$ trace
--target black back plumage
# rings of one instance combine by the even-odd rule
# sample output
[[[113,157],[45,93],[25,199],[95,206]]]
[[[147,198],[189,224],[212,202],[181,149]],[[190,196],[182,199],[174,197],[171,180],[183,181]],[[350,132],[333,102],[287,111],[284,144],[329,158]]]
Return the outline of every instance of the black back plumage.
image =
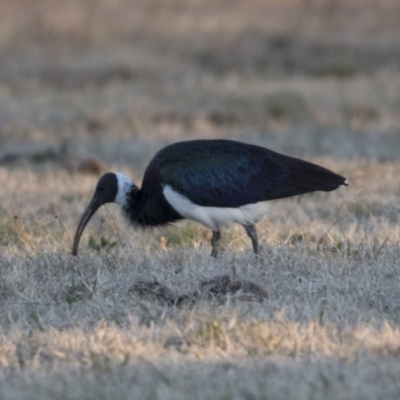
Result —
[[[305,161],[280,154],[262,147],[229,140],[194,140],[172,144],[164,148],[157,153],[148,166],[143,179],[142,188],[143,195],[159,192],[164,185],[169,185],[176,191],[187,197],[195,204],[212,207],[237,207],[261,201],[278,199],[306,193],[318,190],[325,191],[331,191],[346,183],[345,178],[334,173],[327,169]]]

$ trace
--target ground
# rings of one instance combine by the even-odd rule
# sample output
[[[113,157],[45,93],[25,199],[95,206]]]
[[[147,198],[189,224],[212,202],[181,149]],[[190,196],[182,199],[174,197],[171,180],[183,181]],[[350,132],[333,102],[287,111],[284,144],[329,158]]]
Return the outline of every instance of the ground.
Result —
[[[400,141],[400,4],[396,1],[287,0],[215,1],[42,0],[36,2],[0,1],[0,397],[6,399],[264,399],[395,399],[400,397],[400,306],[399,155]],[[145,167],[157,150],[174,141],[196,138],[229,138],[257,144],[323,165],[349,178],[350,186],[330,193],[316,193],[279,201],[258,228],[262,247],[259,259],[254,256],[250,241],[240,226],[223,231],[223,250],[217,261],[209,257],[211,233],[198,224],[185,222],[152,231],[136,231],[128,227],[112,204],[101,208],[83,233],[78,258],[70,255],[74,230],[101,174],[108,170],[123,172],[140,184]]]

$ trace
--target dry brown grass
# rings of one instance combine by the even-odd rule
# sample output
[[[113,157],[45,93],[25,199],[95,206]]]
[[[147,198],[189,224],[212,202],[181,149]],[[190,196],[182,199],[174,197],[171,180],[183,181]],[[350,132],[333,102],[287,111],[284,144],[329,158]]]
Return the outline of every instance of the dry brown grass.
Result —
[[[353,183],[349,188],[328,194],[316,194],[282,201],[260,227],[262,252],[260,261],[254,256],[248,239],[239,227],[223,233],[225,251],[217,261],[210,258],[209,238],[204,229],[189,222],[166,230],[142,233],[128,230],[112,205],[101,210],[84,235],[79,259],[70,255],[71,235],[96,181],[96,176],[65,172],[62,168],[24,167],[2,168],[0,178],[2,193],[0,278],[1,286],[0,323],[1,327],[0,362],[3,373],[1,392],[5,398],[55,397],[78,398],[84,396],[106,398],[116,395],[121,398],[185,398],[194,391],[199,398],[240,398],[270,396],[278,398],[329,398],[362,396],[373,399],[377,392],[394,399],[399,390],[397,377],[400,340],[398,294],[399,280],[398,181],[396,177],[399,162],[341,161],[319,158],[320,163],[347,173]],[[250,293],[261,289],[263,296]]]
[[[259,399],[396,399],[400,396],[399,220],[400,76],[398,67],[400,14],[397,1],[208,1],[40,0],[33,4],[5,0],[0,2],[0,311],[0,398],[9,399]],[[330,193],[317,193],[281,201],[260,225],[261,259],[254,258],[249,240],[240,226],[224,231],[221,258],[210,259],[210,233],[199,225],[187,223],[152,232],[129,231],[113,205],[101,208],[82,238],[80,258],[70,256],[73,231],[103,169],[122,170],[139,183],[145,166],[156,150],[173,141],[198,138],[229,137],[263,145],[322,164],[350,178],[350,187]]]

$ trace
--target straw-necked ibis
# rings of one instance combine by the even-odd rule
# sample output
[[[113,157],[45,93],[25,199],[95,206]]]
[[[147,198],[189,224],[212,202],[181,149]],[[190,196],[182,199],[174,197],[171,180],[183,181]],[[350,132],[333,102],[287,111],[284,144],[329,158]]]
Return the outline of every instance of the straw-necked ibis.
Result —
[[[267,213],[269,200],[274,200],[316,191],[331,191],[347,184],[347,179],[323,167],[295,158],[277,153],[262,147],[230,140],[195,140],[175,143],[160,150],[153,158],[145,171],[141,188],[137,187],[128,177],[121,173],[107,173],[99,179],[92,199],[83,214],[75,235],[72,253],[76,256],[81,235],[89,220],[101,205],[112,202],[117,203],[126,217],[132,225],[142,227],[156,227],[184,219],[190,219],[201,223],[212,230],[212,256],[217,257],[220,247],[221,227],[236,223],[242,224],[252,242],[254,253],[258,255],[259,247],[255,224]]]

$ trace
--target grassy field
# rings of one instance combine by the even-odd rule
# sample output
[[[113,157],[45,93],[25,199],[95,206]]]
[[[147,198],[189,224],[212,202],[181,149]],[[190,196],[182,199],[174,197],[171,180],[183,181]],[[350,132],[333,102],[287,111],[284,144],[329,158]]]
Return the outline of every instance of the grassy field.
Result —
[[[271,0],[230,1],[128,0],[37,0],[34,6],[22,0],[1,0],[0,9],[0,399],[8,399],[297,399],[399,399],[400,395],[400,182],[398,174],[400,167],[400,5],[397,1]],[[79,258],[70,255],[74,231],[99,177],[105,170],[122,171],[139,183],[145,167],[154,153],[166,144],[185,139],[223,137],[254,143],[324,165],[349,178],[350,187],[330,193],[316,193],[280,201],[258,228],[262,246],[260,260],[254,257],[249,240],[240,226],[223,231],[223,251],[216,261],[209,256],[211,233],[198,224],[186,222],[164,229],[142,232],[127,228],[114,204],[101,208],[82,236]]]

